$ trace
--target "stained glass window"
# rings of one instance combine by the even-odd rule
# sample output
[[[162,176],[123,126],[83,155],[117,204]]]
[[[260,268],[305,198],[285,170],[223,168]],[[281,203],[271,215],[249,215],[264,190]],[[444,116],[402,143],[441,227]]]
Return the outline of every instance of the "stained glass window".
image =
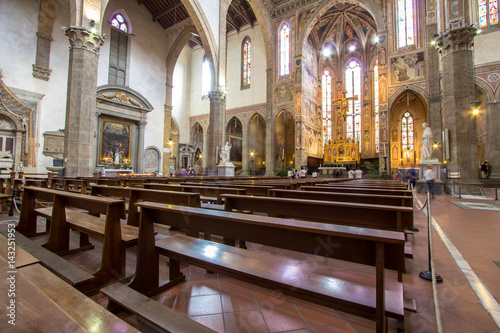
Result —
[[[379,120],[379,92],[378,71],[378,66],[377,64],[374,68],[374,104],[375,126],[375,142],[376,152],[379,152],[380,143]]]
[[[402,47],[414,44],[414,25],[413,4],[413,0],[398,0],[397,12],[398,20],[397,18],[398,30],[398,43],[399,47]]]
[[[119,14],[116,14],[111,21],[112,26],[117,29],[111,29],[110,38],[110,53],[108,73],[108,83],[122,86],[126,85],[126,81],[128,50],[128,26],[123,16]]]
[[[243,45],[243,51],[242,49],[243,55],[243,80],[242,85],[245,86],[250,86],[251,80],[251,54],[252,48],[250,39],[247,37],[244,42]]]
[[[279,35],[280,53],[280,76],[288,75],[289,73],[289,66],[290,68],[289,59],[289,28],[287,24],[285,23],[282,27]]]
[[[491,24],[497,24],[499,19],[498,12],[498,0],[478,0],[478,4],[479,26],[484,27]]]
[[[326,144],[332,139],[331,112],[331,101],[332,85],[332,81],[331,76],[328,70],[325,70],[322,79],[322,101],[323,123],[323,143]]]
[[[348,65],[346,71],[346,97],[352,97],[357,96],[355,100],[351,100],[348,102],[348,106],[346,122],[346,141],[357,142],[361,143],[361,104],[360,102],[361,98],[361,69],[359,65],[356,61],[351,61]],[[360,143],[359,149],[361,152],[361,145]]]
[[[402,144],[402,150],[414,150],[414,121],[412,116],[409,112],[405,112],[403,115],[401,122]]]
[[[121,14],[116,14],[111,21],[112,26],[126,33],[128,33],[128,27],[126,22],[124,18]]]

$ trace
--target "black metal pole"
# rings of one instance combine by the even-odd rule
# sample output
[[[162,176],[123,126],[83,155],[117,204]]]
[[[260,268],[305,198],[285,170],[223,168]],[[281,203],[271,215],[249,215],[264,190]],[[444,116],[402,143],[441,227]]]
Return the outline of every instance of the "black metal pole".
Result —
[[[432,281],[432,274],[435,274],[436,282],[440,283],[444,281],[443,280],[442,277],[438,274],[433,272],[432,270],[431,257],[431,222],[430,224],[431,218],[431,211],[430,202],[431,196],[430,198],[430,193],[428,190],[427,195],[427,209],[428,231],[428,264],[429,270],[420,272],[419,276],[424,279],[430,281]]]
[[[495,189],[495,200],[498,200],[498,190],[497,192],[498,188],[496,186]]]
[[[11,204],[9,212],[9,216],[14,216],[14,210],[15,202],[14,202],[16,194],[16,189],[13,189],[12,193]]]

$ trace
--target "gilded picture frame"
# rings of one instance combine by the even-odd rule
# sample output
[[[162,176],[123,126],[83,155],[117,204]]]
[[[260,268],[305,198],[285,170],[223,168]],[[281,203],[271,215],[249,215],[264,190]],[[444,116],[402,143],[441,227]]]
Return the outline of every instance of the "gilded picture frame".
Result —
[[[100,119],[99,154],[99,165],[130,165],[132,140],[133,130],[132,123],[104,117]]]

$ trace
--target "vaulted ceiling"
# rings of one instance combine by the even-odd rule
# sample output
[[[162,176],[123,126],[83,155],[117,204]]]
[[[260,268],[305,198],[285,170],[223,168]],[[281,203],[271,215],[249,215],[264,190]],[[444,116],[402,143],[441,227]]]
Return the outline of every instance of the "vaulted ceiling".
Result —
[[[330,41],[337,45],[351,38],[356,38],[365,43],[367,40],[373,32],[377,31],[375,21],[371,15],[363,8],[357,5],[345,3],[338,3],[325,12],[318,21],[313,30],[316,38],[320,45]]]
[[[143,5],[148,9],[152,16],[152,22],[158,22],[165,30],[184,20],[190,16],[180,0],[137,0],[139,5]],[[232,0],[227,15],[227,23],[226,28],[228,33],[235,30],[239,32],[242,27],[249,24],[253,27],[257,19],[247,0]],[[198,45],[203,46],[200,37],[194,35],[187,44],[191,47]]]

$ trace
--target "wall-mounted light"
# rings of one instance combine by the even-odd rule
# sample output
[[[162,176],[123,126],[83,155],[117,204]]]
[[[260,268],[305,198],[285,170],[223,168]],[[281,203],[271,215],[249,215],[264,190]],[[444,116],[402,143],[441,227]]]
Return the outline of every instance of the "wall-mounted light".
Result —
[[[203,158],[203,154],[199,154],[199,159],[202,159]]]
[[[255,156],[255,153],[252,151],[251,150],[250,155],[252,158]]]
[[[472,102],[471,105],[473,109],[473,112],[472,110],[473,115],[475,115],[479,114],[479,107],[481,103],[480,101],[476,100]]]
[[[438,143],[436,142],[433,143],[433,148],[436,149],[438,148]]]
[[[168,143],[171,147],[173,144],[173,140],[170,136]]]

